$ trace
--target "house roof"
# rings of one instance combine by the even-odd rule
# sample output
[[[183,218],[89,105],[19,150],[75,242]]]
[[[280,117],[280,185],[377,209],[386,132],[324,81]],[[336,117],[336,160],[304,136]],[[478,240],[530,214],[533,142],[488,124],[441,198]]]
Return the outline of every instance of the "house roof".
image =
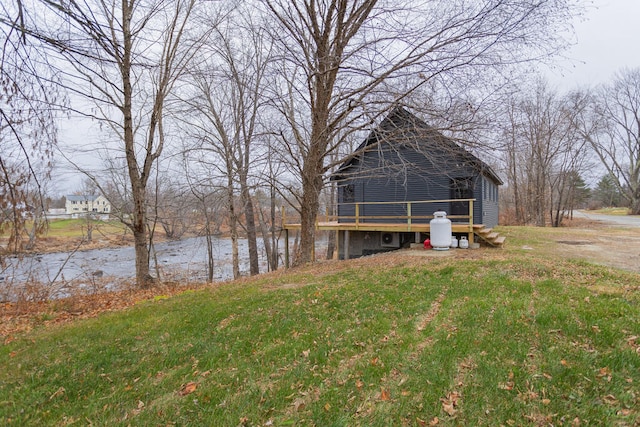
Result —
[[[69,201],[95,201],[101,195],[68,195],[64,197]]]
[[[421,146],[436,146],[444,148],[453,155],[464,158],[467,163],[474,166],[479,172],[491,179],[498,185],[502,185],[503,181],[498,176],[491,167],[452,140],[435,129],[403,107],[395,107],[376,129],[372,130],[369,135],[332,175],[331,180],[343,180],[349,175],[348,170],[357,165],[365,152],[376,149],[379,144],[401,144],[410,139],[417,140]]]

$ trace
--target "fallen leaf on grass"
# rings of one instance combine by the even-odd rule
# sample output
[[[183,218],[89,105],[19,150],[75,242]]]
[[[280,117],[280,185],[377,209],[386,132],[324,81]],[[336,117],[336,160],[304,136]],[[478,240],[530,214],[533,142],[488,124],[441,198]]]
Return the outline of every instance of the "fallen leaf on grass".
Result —
[[[381,391],[380,398],[382,401],[386,401],[390,400],[390,395],[389,391],[383,388],[381,388]]]
[[[197,387],[197,383],[193,382],[189,382],[182,387],[179,392],[180,395],[183,396],[190,394],[196,391]]]
[[[610,405],[616,405],[618,402],[615,396],[614,396],[610,394],[605,396],[604,395],[603,400],[604,402]]]
[[[304,400],[300,398],[297,398],[293,403],[294,410],[297,412],[303,411],[304,410],[306,405]]]
[[[457,412],[456,407],[458,406],[461,396],[458,392],[454,391],[448,394],[445,398],[441,398],[442,406],[443,410],[450,416],[454,416]]]
[[[601,378],[609,382],[611,381],[612,377],[610,368],[606,367],[602,367],[604,368],[600,368],[598,373],[596,377]]]
[[[498,388],[505,390],[509,390],[507,391],[513,390],[514,386],[514,382],[510,381],[505,383],[500,383],[498,386]]]

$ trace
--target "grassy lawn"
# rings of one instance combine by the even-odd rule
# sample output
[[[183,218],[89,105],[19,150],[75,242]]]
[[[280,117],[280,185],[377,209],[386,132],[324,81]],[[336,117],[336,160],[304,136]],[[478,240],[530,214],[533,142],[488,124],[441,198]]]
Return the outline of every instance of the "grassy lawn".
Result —
[[[510,233],[514,249],[466,251],[464,256],[427,257],[392,254],[280,272],[168,298],[156,297],[127,310],[59,326],[36,329],[0,346],[0,425],[102,425],[285,426],[572,425],[638,425],[640,421],[640,282],[638,275],[576,261],[567,261],[521,249],[521,244],[544,245],[544,234],[532,235]]]
[[[601,214],[612,215],[625,216],[629,214],[629,209],[624,207],[607,207],[609,208],[605,208],[589,211],[587,212],[592,213]]]
[[[47,236],[51,237],[70,238],[81,238],[86,234],[87,220],[85,219],[56,219],[50,221]],[[105,221],[99,220],[92,221],[96,233],[111,234],[122,234],[124,230],[124,226],[120,221],[116,220]]]

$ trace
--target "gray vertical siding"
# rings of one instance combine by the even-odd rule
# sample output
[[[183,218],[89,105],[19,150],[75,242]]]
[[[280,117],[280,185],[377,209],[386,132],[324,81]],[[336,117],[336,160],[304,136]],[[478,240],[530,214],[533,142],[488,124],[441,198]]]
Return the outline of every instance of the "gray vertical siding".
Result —
[[[355,216],[355,206],[350,202],[378,202],[440,200],[451,199],[451,179],[473,178],[474,223],[495,226],[498,220],[497,184],[501,184],[500,180],[487,165],[403,108],[399,107],[392,111],[358,148],[359,155],[344,163],[332,178],[338,182],[339,204],[338,212],[340,216]],[[360,215],[394,216],[407,215],[406,207],[398,205],[369,205],[361,208]],[[432,215],[437,210],[451,211],[449,203],[412,205],[412,216]],[[344,192],[348,185],[352,189],[347,200]],[[344,218],[342,222],[351,222],[352,218]],[[383,219],[375,221],[388,221]]]
[[[478,224],[482,223],[492,226],[497,225],[497,199],[493,202],[486,192],[496,185],[481,175],[477,169],[451,159],[446,159],[444,154],[438,157],[440,161],[437,165],[423,154],[407,148],[384,154],[384,159],[379,159],[380,151],[369,152],[354,170],[348,171],[356,177],[339,182],[339,203],[345,203],[344,189],[348,185],[352,186],[353,202],[423,201],[428,200],[445,200],[451,198],[451,179],[473,177],[474,181],[473,196],[476,200],[474,204],[474,223]],[[397,216],[408,214],[404,205],[369,205],[360,207],[360,216]],[[438,210],[450,211],[448,203],[412,205],[412,216],[422,216],[431,215]],[[353,204],[340,204],[338,210],[340,216],[355,216],[355,208]],[[390,222],[386,218],[370,222]],[[350,219],[342,218],[341,222],[351,222]],[[429,222],[428,218],[415,222]]]

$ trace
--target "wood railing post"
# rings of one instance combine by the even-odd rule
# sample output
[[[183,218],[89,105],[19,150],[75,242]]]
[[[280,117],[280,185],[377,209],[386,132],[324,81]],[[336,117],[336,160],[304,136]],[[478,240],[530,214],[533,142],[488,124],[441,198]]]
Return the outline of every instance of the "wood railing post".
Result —
[[[411,202],[407,202],[407,219],[408,231],[411,231],[412,218],[410,217],[412,216],[411,209]]]
[[[469,245],[472,245],[474,242],[474,235],[473,226],[474,222],[473,218],[474,206],[474,200],[470,198],[469,203],[469,235],[468,237]]]
[[[355,206],[355,219],[356,229],[358,229],[359,223],[359,203],[356,203]]]
[[[281,207],[281,228],[284,228],[285,223],[286,225],[285,214],[285,208],[283,204]]]

